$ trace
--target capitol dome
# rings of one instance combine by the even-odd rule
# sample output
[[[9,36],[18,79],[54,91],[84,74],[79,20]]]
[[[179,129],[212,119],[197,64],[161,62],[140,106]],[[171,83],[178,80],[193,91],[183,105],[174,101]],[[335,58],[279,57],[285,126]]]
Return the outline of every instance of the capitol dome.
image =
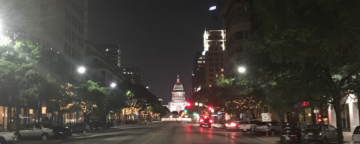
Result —
[[[174,86],[173,91],[175,92],[177,92],[182,91],[180,92],[184,91],[183,85],[180,83],[179,76],[177,77],[177,81]]]

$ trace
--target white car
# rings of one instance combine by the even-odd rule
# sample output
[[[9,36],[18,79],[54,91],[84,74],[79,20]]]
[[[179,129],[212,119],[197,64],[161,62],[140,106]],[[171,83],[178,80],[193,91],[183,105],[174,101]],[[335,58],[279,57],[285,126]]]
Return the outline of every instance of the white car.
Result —
[[[48,128],[46,128],[42,125],[38,124],[26,124],[28,125],[23,125],[19,131],[20,135],[20,139],[23,138],[41,138],[41,140],[46,140],[50,137],[53,137],[54,135],[53,130]]]
[[[354,131],[352,137],[352,143],[356,144],[354,143],[360,143],[360,126],[357,126]]]
[[[239,130],[245,131],[249,131],[253,132],[255,131],[255,127],[258,122],[261,122],[258,120],[251,120],[253,121],[245,122],[240,122],[239,125]]]
[[[16,132],[0,132],[0,144],[7,144],[8,142],[12,142],[17,140],[17,137],[13,134]]]

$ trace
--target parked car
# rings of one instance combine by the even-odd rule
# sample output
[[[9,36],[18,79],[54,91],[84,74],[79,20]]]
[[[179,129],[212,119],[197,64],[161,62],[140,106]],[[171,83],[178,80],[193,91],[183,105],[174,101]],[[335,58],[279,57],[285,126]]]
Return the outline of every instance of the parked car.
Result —
[[[53,129],[47,128],[40,124],[29,124],[25,125],[22,125],[19,130],[19,135],[20,139],[23,138],[41,138],[41,140],[48,140],[48,138],[54,136]]]
[[[225,125],[225,126],[228,131],[238,131],[239,129],[239,125],[240,121],[236,121],[232,120],[233,121],[228,121]]]
[[[105,123],[97,121],[93,122],[90,122],[89,125],[90,129],[93,130],[104,130],[108,128]]]
[[[248,122],[240,122],[239,125],[239,129],[243,131],[250,131],[254,132],[255,131],[255,127],[258,122],[261,122],[258,120],[252,120]]]
[[[324,144],[337,142],[337,130],[334,126],[325,124],[315,124],[307,127],[306,131],[305,129],[305,134],[302,139],[302,142],[306,144],[310,142],[319,142],[324,143]]]
[[[284,123],[281,128],[282,128],[282,130],[280,136],[280,142],[301,142],[301,131],[299,127],[298,128],[298,123],[292,122],[288,123]]]
[[[200,117],[199,124],[200,122],[200,127],[203,127],[201,126],[206,125],[207,125],[210,129],[213,122],[213,118],[212,120],[210,117]]]
[[[14,133],[16,132],[0,132],[0,144],[4,144],[11,143],[18,140],[18,136]]]
[[[84,134],[86,134],[89,130],[90,132],[90,128],[89,125],[88,125],[85,123],[74,123],[70,124],[67,124],[69,125],[65,127],[68,128],[72,130],[72,132],[80,132]]]
[[[352,142],[355,143],[360,143],[360,126],[357,126],[354,131],[352,137]]]
[[[281,123],[277,121],[273,121],[271,122],[258,122],[255,127],[255,134],[258,135],[266,133],[266,131],[267,131],[269,135],[275,135],[276,133],[280,133],[281,131]]]
[[[54,136],[58,138],[62,138],[65,139],[70,136],[72,136],[72,131],[71,129],[60,126],[56,126],[54,127],[53,128]]]

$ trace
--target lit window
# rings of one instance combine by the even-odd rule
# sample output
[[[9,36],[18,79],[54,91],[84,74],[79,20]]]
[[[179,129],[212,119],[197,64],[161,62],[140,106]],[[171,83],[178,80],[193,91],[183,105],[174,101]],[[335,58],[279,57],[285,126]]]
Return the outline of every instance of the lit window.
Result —
[[[221,74],[222,77],[224,77],[224,74]]]
[[[104,50],[107,51],[108,51],[108,49]]]
[[[221,72],[224,72],[224,69],[222,67]]]
[[[218,74],[216,74],[216,77],[218,77]]]
[[[209,85],[209,87],[212,87],[212,85]]]
[[[202,61],[198,61],[199,64],[203,62]]]

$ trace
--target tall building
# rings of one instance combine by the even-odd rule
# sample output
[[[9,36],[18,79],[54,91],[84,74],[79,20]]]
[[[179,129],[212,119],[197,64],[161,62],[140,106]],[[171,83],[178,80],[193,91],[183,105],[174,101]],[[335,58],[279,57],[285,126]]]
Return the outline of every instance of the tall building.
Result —
[[[194,93],[199,90],[203,87],[205,86],[205,57],[206,56],[202,55],[202,52],[197,52],[194,59],[192,75],[192,88],[191,92]]]
[[[109,87],[111,83],[115,83],[119,84],[125,80],[127,79],[120,73],[120,68],[107,58],[107,56],[102,52],[98,49],[91,45],[88,44],[86,45],[84,63],[88,70],[87,71],[84,75],[86,76],[86,79],[89,79],[97,83],[102,86]]]
[[[77,68],[83,64],[83,53],[86,41],[88,37],[88,0],[10,0],[0,0],[1,6],[0,4],[1,21],[6,29],[23,32],[31,35],[31,40],[40,43],[44,48],[58,51],[59,53],[63,53],[65,58],[67,61],[67,69],[75,78],[79,78],[80,76],[77,72]]]
[[[125,78],[126,76],[126,79],[130,80],[134,83],[138,83],[141,84],[142,82],[142,76],[139,72],[139,68],[133,67],[124,67],[122,68],[121,69],[121,73]]]
[[[225,49],[225,45],[226,31],[224,30],[205,30],[204,35],[204,48],[203,55],[205,55],[205,86],[210,87],[211,87],[213,83],[218,77],[223,76],[225,75],[226,71],[227,64],[226,61],[226,57],[224,53]]]
[[[225,22],[225,26],[227,34],[226,39],[226,53],[228,57],[229,63],[229,73],[237,73],[237,67],[242,66],[246,66],[246,62],[243,59],[243,47],[249,40],[256,27],[253,22],[254,21],[253,16],[250,9],[250,5],[252,4],[252,0],[227,0],[223,10],[223,14]]]
[[[103,53],[104,53],[109,60],[115,65],[119,67],[121,67],[121,46],[118,44],[100,44],[96,45],[96,47],[97,48]]]

